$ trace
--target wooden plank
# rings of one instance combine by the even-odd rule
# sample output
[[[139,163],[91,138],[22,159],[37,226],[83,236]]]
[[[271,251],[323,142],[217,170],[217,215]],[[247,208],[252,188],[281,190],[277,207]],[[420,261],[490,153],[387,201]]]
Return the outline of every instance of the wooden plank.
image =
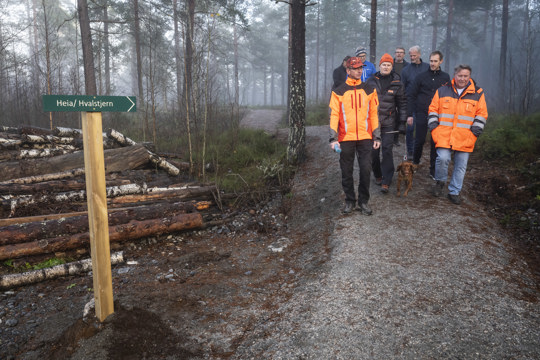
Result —
[[[87,196],[89,220],[89,228],[93,274],[93,280],[96,315],[100,321],[104,321],[106,317],[114,312],[109,236],[107,205],[104,155],[102,133],[102,120],[101,113],[85,112],[80,114],[82,119],[85,172],[87,187]]]

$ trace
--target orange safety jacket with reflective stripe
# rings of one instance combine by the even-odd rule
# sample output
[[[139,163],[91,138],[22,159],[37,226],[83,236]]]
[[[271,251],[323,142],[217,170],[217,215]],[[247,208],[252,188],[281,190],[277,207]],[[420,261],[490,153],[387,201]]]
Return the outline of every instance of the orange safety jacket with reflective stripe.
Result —
[[[447,148],[454,150],[465,152],[472,152],[477,138],[471,131],[472,126],[478,127],[483,131],[488,115],[483,88],[478,88],[471,78],[469,85],[465,88],[460,96],[456,90],[454,80],[449,83],[444,85],[437,90],[433,98],[429,107],[428,126],[434,122],[438,122],[438,126],[431,132],[431,135],[436,147]]]
[[[354,141],[367,139],[380,140],[380,133],[378,117],[378,100],[376,91],[374,87],[358,80],[348,77],[345,83],[337,87],[332,93],[329,106],[331,110],[330,121],[330,129],[337,134],[337,141]]]

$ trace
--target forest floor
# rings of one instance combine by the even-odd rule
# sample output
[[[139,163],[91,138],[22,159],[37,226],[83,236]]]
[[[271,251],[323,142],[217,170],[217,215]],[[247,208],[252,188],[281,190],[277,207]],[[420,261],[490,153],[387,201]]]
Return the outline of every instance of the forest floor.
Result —
[[[373,216],[354,214],[344,217],[340,212],[343,202],[337,155],[329,151],[326,126],[307,128],[308,160],[298,169],[288,194],[243,210],[225,211],[222,217],[234,219],[223,226],[133,242],[123,249],[127,262],[113,266],[113,288],[116,311],[101,324],[92,313],[83,316],[83,309],[93,299],[92,274],[60,278],[0,293],[0,359],[280,359],[499,358],[530,359],[540,357],[540,253],[538,201],[530,201],[525,180],[513,168],[481,162],[472,157],[466,177],[462,206],[455,206],[445,198],[434,198],[428,193],[432,182],[424,165],[416,172],[413,189],[407,198],[395,197],[395,179],[389,194],[383,195],[375,184],[371,184]],[[243,126],[262,127],[268,132],[284,135],[277,125],[282,115],[281,111],[255,110],[244,119]],[[405,145],[395,148],[396,162],[400,157]]]

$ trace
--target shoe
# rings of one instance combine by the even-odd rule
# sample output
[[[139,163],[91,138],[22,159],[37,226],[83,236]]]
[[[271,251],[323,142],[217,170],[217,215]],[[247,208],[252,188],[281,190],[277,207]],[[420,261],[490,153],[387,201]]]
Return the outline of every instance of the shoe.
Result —
[[[355,204],[350,202],[346,202],[344,209],[342,211],[343,214],[347,214],[351,213],[354,208],[354,206]]]
[[[442,181],[438,181],[433,185],[432,192],[435,197],[440,197],[442,194],[444,184]]]
[[[449,199],[453,204],[460,205],[461,202],[459,194],[455,195],[456,194],[449,194],[447,195]]]
[[[389,192],[389,185],[383,184],[381,187],[381,192],[385,194]]]
[[[372,210],[367,203],[363,203],[365,204],[361,204],[357,207],[357,211],[358,210],[362,212],[362,214],[368,215],[372,215],[373,211]]]
[[[378,177],[380,178],[376,178],[375,181],[376,185],[381,185],[382,183],[382,179],[383,181],[382,177]]]

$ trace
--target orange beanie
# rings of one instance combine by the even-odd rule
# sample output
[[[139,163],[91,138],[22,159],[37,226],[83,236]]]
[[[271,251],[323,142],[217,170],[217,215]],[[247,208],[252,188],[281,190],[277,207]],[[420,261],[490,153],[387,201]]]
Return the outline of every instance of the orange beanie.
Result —
[[[393,66],[394,62],[392,56],[387,53],[385,53],[381,58],[379,64],[379,65],[384,62],[390,62]]]

